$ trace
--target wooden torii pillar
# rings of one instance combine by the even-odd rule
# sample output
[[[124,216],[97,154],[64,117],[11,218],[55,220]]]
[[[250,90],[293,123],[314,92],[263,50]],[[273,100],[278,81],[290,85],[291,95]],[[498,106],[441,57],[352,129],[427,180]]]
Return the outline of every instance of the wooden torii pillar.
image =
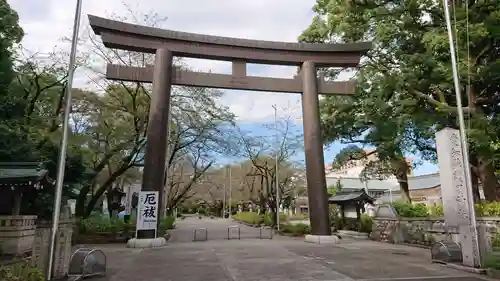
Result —
[[[371,43],[329,44],[288,43],[230,38],[173,31],[125,23],[89,15],[89,21],[95,33],[100,35],[106,47],[125,50],[156,54],[154,66],[140,67],[131,67],[111,64],[107,66],[107,79],[153,83],[153,89],[147,138],[148,142],[145,158],[142,190],[159,191],[162,195],[167,135],[167,121],[170,104],[171,85],[292,93],[302,93],[302,101],[307,184],[311,227],[311,235],[326,236],[331,235],[328,210],[328,198],[324,167],[323,143],[321,135],[318,94],[332,95],[348,95],[353,93],[354,85],[350,82],[329,82],[317,78],[317,67],[357,67],[361,58],[371,47]],[[232,61],[232,75],[188,71],[176,68],[172,64],[173,56]],[[300,75],[290,79],[247,76],[246,63],[254,63],[278,65],[289,65],[301,67]],[[140,236],[150,239],[152,234],[148,233]]]

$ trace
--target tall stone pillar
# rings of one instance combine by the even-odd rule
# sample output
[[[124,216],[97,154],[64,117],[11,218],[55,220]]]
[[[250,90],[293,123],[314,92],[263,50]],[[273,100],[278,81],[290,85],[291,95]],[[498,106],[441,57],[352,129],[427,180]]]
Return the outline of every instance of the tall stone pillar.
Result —
[[[301,71],[303,87],[302,101],[305,155],[306,165],[306,173],[311,230],[311,235],[322,236],[330,236],[331,232],[329,219],[328,196],[325,177],[323,146],[320,124],[318,91],[317,84],[316,68],[314,62],[310,61],[303,62]]]
[[[472,267],[476,267],[480,266],[480,245],[478,235],[478,228],[474,229],[473,217],[471,215],[474,210],[470,210],[474,199],[469,196],[465,172],[465,166],[463,160],[463,153],[460,134],[458,130],[446,128],[436,133],[436,143],[440,175],[441,191],[444,213],[445,223],[447,227],[458,227],[464,265]]]
[[[172,65],[173,61],[173,56],[172,52],[166,49],[158,49],[156,53],[153,78],[153,87],[150,107],[148,128],[147,133],[147,143],[145,151],[143,178],[141,191],[158,191],[159,197],[157,199],[159,203],[158,218],[158,224],[163,213],[161,210],[166,207],[163,206],[164,186],[164,179],[168,133],[168,116],[170,107],[172,79],[173,69]],[[159,230],[157,225],[157,231],[151,230],[137,230],[137,239],[149,239],[156,238],[155,234]]]

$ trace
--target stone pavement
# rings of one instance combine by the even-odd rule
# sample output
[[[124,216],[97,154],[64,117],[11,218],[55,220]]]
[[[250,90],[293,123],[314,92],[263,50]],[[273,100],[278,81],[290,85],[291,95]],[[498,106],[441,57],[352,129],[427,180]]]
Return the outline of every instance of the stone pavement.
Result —
[[[168,245],[162,248],[141,250],[135,249],[128,249],[123,246],[109,246],[99,247],[108,255],[108,276],[96,280],[117,281],[238,281],[310,281],[321,280],[366,281],[413,280],[440,281],[472,281],[489,280],[483,277],[466,273],[430,263],[430,255],[428,250],[366,241],[342,239],[339,245],[320,245],[304,243],[302,239],[278,237],[272,240],[257,238],[259,230],[241,225],[241,240],[227,240],[227,225],[234,225],[231,221],[190,218],[177,222],[177,229],[172,232],[172,238]],[[193,228],[208,227],[209,239],[203,242],[193,242]]]
[[[207,228],[207,240],[213,241],[216,240],[227,240],[228,234],[228,227],[233,226],[239,226],[240,232],[240,239],[259,239],[260,235],[260,228],[249,227],[230,220],[218,219],[210,219],[206,218],[200,219],[197,217],[188,217],[184,220],[177,220],[176,223],[177,227],[169,232],[173,235],[172,236],[169,242],[171,243],[188,242],[192,242],[194,238],[194,229]],[[238,232],[237,228],[230,228],[230,232],[229,234],[231,239],[238,239]],[[270,230],[262,230],[262,237],[269,239],[270,237]],[[197,235],[197,239],[204,238],[204,233],[198,231]]]

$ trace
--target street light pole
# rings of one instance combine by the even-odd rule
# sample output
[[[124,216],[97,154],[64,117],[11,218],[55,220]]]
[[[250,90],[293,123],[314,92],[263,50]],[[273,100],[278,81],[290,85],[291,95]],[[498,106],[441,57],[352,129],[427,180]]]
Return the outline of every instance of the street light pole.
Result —
[[[232,215],[232,179],[231,170],[231,166],[230,164],[228,168],[229,184],[229,215],[228,219],[230,219]]]
[[[163,189],[162,204],[161,208],[163,209],[163,217],[166,217],[167,213],[166,207],[168,195],[168,190],[170,186],[171,182],[169,179],[170,177],[170,168],[169,163],[170,165],[171,152],[170,141],[171,133],[171,129],[172,115],[171,108],[169,105],[169,109],[167,125],[168,126],[167,131],[168,132],[167,137],[166,161],[165,174],[165,184]]]
[[[74,19],[73,32],[71,44],[71,48],[68,67],[67,85],[66,86],[65,101],[64,116],[62,130],[63,130],[60,150],[57,167],[57,174],[55,191],[51,233],[49,247],[49,253],[46,274],[47,280],[51,280],[54,260],[55,244],[59,223],[59,219],[61,206],[62,192],[64,178],[66,157],[68,141],[69,127],[69,118],[71,113],[72,97],[71,95],[73,78],[75,69],[78,38],[82,5],[82,0],[77,0]]]
[[[227,193],[226,188],[227,184],[223,181],[224,182],[223,187],[223,203],[222,214],[222,218],[225,219],[226,207],[226,197]],[[227,174],[225,170],[224,169],[223,179],[225,178],[226,174]]]
[[[276,183],[275,181],[276,191],[276,219],[277,229],[279,232],[280,228],[280,221],[279,217],[280,211],[280,204],[279,183],[279,177],[278,173],[279,169],[278,167],[279,161],[279,140],[278,136],[277,119],[277,109],[276,105],[271,105],[274,109],[274,118],[275,134],[276,138],[277,148],[275,159],[275,177]]]

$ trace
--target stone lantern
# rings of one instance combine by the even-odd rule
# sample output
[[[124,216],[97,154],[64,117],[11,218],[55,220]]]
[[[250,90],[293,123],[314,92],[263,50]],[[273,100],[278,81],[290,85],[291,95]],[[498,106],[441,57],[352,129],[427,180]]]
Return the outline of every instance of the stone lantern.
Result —
[[[112,218],[116,218],[122,207],[122,200],[125,195],[127,195],[123,192],[121,188],[115,188],[110,191],[109,191],[107,195],[110,201],[111,205],[111,216]]]

